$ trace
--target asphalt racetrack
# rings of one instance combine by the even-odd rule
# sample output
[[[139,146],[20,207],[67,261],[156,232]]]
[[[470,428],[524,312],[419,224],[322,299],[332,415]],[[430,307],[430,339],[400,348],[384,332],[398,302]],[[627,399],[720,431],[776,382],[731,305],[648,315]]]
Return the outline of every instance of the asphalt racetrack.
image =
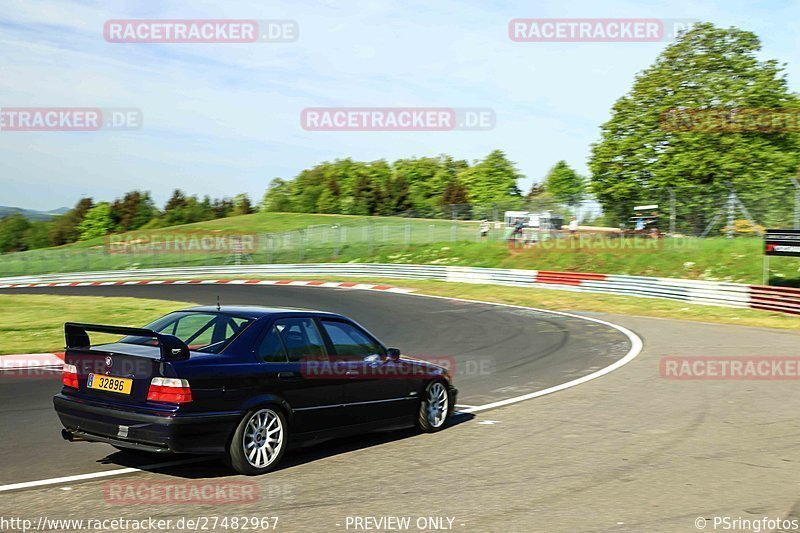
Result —
[[[63,442],[50,398],[60,387],[60,373],[34,378],[6,377],[0,381],[0,517],[55,518],[229,516],[279,516],[279,531],[390,530],[355,527],[354,517],[411,516],[414,530],[505,531],[694,531],[696,517],[749,512],[787,517],[797,515],[796,479],[800,473],[798,397],[794,382],[672,382],[658,377],[658,359],[665,355],[760,355],[769,345],[769,355],[793,354],[800,338],[796,333],[665,320],[592,315],[632,329],[644,339],[645,349],[638,358],[602,377],[550,395],[457,417],[448,429],[432,436],[403,431],[334,441],[293,453],[280,470],[258,478],[234,477],[215,460],[152,468],[160,459],[120,452],[107,445]],[[305,307],[338,312],[354,318],[384,341],[413,357],[452,358],[463,410],[533,393],[584,377],[618,362],[632,351],[632,339],[615,328],[581,318],[495,305],[368,291],[278,286],[212,285],[15,288],[14,293],[147,297],[213,304],[219,296],[223,304]],[[184,483],[188,480],[256,481],[260,488],[258,502],[211,505],[206,503],[118,505],[108,501],[104,488],[112,479]],[[441,527],[416,528],[414,519],[439,516]],[[54,478],[81,476],[53,483]]]

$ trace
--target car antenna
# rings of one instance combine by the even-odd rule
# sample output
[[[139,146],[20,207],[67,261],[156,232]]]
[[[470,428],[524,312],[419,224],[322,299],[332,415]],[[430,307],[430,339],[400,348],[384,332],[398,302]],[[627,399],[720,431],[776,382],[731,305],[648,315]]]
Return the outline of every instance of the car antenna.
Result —
[[[218,294],[217,297],[217,302],[216,307],[217,311],[220,311],[220,299]]]

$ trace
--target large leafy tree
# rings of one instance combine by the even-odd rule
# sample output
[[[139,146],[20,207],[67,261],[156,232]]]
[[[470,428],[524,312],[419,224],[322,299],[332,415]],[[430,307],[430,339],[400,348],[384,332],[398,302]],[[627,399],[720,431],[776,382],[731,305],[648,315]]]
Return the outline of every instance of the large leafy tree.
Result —
[[[246,193],[242,193],[235,196],[232,202],[234,206],[232,212],[233,216],[241,215],[245,215],[253,213],[253,209],[251,201]]]
[[[15,213],[0,220],[0,252],[5,252],[18,251],[26,249],[24,240],[24,236],[31,226],[31,222],[21,214]]]
[[[667,187],[695,192],[683,195],[684,207],[707,218],[717,207],[729,181],[741,194],[758,196],[770,187],[786,184],[798,167],[798,134],[784,132],[676,131],[662,124],[663,117],[673,109],[691,113],[700,110],[755,108],[797,108],[797,96],[789,92],[783,66],[772,60],[760,60],[757,56],[761,49],[759,39],[753,33],[735,28],[723,29],[705,23],[696,25],[663,51],[652,66],[636,76],[631,91],[614,103],[611,119],[602,126],[602,139],[593,146],[590,162],[592,191],[609,215],[616,220],[626,219],[636,201],[655,197]]]
[[[290,190],[291,184],[282,178],[274,178],[270,183],[269,187],[265,194],[261,203],[261,210],[272,212],[289,212],[293,210]]]
[[[122,199],[118,199],[114,201],[111,207],[112,218],[120,231],[125,231],[134,230],[140,228],[149,222],[153,217],[157,216],[158,212],[150,196],[149,192],[131,191],[125,194]]]
[[[94,204],[92,198],[81,198],[73,209],[63,215],[57,217],[50,229],[50,244],[57,246],[77,241],[80,235],[78,227]]]
[[[459,177],[469,192],[469,198],[471,202],[480,204],[484,203],[499,202],[520,198],[521,194],[517,186],[517,180],[522,177],[514,165],[501,150],[494,150],[484,159],[468,169],[461,172]]]
[[[80,234],[80,240],[86,240],[104,236],[111,232],[114,227],[114,222],[111,215],[111,205],[107,202],[100,202],[89,210],[83,220],[78,227]]]
[[[584,179],[565,162],[561,160],[550,170],[547,176],[545,184],[545,190],[553,195],[554,198],[561,203],[573,206],[577,205],[584,197],[586,185]]]

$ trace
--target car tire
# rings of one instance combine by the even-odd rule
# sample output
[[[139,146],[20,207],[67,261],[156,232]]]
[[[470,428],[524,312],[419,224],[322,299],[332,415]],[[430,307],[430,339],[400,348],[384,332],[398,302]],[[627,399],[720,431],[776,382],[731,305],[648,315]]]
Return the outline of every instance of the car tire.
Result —
[[[450,411],[450,401],[448,389],[445,383],[441,381],[433,381],[427,385],[423,394],[417,419],[417,426],[422,432],[431,433],[441,430],[444,426]]]
[[[246,475],[259,475],[273,470],[281,460],[288,443],[288,428],[285,417],[280,410],[272,407],[263,407],[250,412],[241,420],[234,433],[228,448],[226,463],[238,473]]]

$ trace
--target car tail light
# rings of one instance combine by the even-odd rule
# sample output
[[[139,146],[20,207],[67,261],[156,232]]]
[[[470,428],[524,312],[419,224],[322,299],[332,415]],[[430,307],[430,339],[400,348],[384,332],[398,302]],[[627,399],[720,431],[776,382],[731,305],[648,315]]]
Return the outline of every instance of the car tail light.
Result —
[[[152,401],[172,403],[188,403],[192,401],[191,389],[188,381],[184,379],[156,377],[151,380],[151,382],[146,400]]]
[[[79,387],[77,369],[75,365],[68,364],[64,363],[62,369],[62,384],[67,387],[78,389]]]

